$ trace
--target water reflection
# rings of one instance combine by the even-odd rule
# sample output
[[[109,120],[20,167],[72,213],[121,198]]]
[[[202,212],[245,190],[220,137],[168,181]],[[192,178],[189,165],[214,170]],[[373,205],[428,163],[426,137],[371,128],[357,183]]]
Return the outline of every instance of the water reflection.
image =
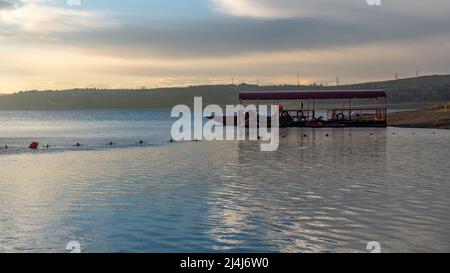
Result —
[[[390,129],[314,130],[291,129],[284,132],[279,150],[272,153],[261,153],[259,142],[200,142],[137,148],[36,154],[0,155],[0,163],[4,170],[0,179],[0,251],[26,251],[63,252],[67,243],[72,240],[80,241],[85,252],[180,252],[225,251],[300,252],[364,252],[368,241],[380,241],[384,251],[450,251],[449,214],[450,186],[448,182],[450,132],[441,130],[435,135],[425,130],[396,129],[396,135]]]

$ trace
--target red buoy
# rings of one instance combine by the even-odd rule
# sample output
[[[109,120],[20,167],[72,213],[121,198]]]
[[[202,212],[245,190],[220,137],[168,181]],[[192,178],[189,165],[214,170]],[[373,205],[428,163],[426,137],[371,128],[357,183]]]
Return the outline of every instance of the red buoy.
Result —
[[[38,142],[33,142],[29,145],[29,149],[33,149],[34,150],[38,148],[39,144]]]

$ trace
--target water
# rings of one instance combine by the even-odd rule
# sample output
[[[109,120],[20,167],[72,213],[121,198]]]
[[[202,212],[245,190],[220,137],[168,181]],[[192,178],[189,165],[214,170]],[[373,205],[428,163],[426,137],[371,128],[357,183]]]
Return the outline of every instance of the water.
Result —
[[[49,152],[73,150],[97,150],[111,148],[108,144],[113,141],[113,148],[135,147],[141,141],[145,142],[139,146],[147,146],[162,145],[170,140],[170,131],[171,123],[169,111],[123,110],[86,110],[84,111],[0,111],[0,147],[7,145],[9,149],[0,149],[0,154],[12,154],[29,152],[27,148],[30,143],[35,140],[40,142],[41,148],[36,152]],[[47,144],[51,145],[49,149],[43,148]],[[73,145],[80,143],[80,147]]]
[[[62,111],[58,112],[1,112],[0,146],[7,142],[14,148],[0,153],[0,252],[64,252],[68,241],[79,240],[83,252],[364,252],[368,241],[379,241],[384,252],[450,252],[450,184],[449,179],[450,131],[414,129],[296,129],[282,130],[281,146],[276,153],[262,153],[258,142],[225,142],[167,143],[171,122],[168,111]],[[35,138],[47,140],[58,148],[33,152],[20,147]],[[69,144],[81,138],[86,147],[75,151]],[[111,148],[103,144],[112,138],[119,147]],[[147,143],[142,147],[134,143],[141,139]]]

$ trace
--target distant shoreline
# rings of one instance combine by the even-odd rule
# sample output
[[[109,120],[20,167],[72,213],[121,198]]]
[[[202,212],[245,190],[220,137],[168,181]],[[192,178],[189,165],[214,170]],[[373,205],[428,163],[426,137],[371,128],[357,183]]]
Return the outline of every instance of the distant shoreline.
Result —
[[[183,104],[192,106],[194,97],[203,97],[203,104],[232,105],[239,103],[239,93],[243,91],[278,91],[301,90],[337,90],[382,89],[388,93],[388,103],[390,108],[397,109],[408,109],[413,110],[427,108],[435,104],[442,104],[450,100],[450,75],[433,75],[414,78],[373,82],[335,86],[327,86],[314,84],[302,86],[294,85],[272,85],[264,86],[252,84],[211,85],[152,89],[99,89],[95,88],[45,91],[28,91],[0,96],[0,110],[59,110],[82,109],[170,109],[175,105]],[[364,105],[373,102],[359,102]]]

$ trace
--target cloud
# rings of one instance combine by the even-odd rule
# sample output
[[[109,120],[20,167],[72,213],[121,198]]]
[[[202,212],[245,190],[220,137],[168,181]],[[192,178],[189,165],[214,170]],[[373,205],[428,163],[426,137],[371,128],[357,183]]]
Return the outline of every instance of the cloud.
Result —
[[[112,24],[105,22],[102,14],[97,12],[73,9],[66,7],[54,5],[51,1],[35,0],[22,1],[13,7],[11,3],[0,0],[0,7],[3,6],[10,8],[0,10],[0,23],[14,29],[16,33],[20,32],[27,33],[48,35],[49,34],[63,32],[77,32],[96,27],[101,27]]]
[[[419,0],[409,1],[404,11],[396,4],[384,0],[383,9],[368,6],[365,0],[300,0],[210,0],[214,9],[235,15],[210,17],[197,20],[175,21],[157,21],[145,16],[131,22],[111,23],[98,12],[51,5],[48,1],[29,0],[12,10],[3,11],[4,16],[0,21],[6,22],[17,29],[0,30],[0,35],[11,42],[20,41],[39,43],[43,46],[54,44],[77,48],[82,51],[112,56],[117,55],[126,58],[142,58],[153,57],[166,59],[224,56],[239,56],[255,53],[343,47],[393,41],[409,42],[439,36],[449,37],[450,31],[450,20],[448,16],[437,16],[430,18],[428,12],[435,7],[430,5],[427,11],[420,11],[424,4]],[[443,4],[444,9],[450,4]],[[405,4],[404,0],[396,0]],[[407,15],[399,15],[402,11]]]
[[[11,2],[4,0],[0,0],[0,10],[5,9],[9,9],[13,7],[14,6]]]
[[[447,23],[417,19],[412,21],[405,18],[387,16],[382,20],[368,18],[359,24],[355,24],[351,22],[330,22],[307,18],[300,18],[269,20],[255,20],[247,18],[239,18],[201,22],[192,22],[184,24],[167,23],[163,26],[154,24],[129,25],[125,24],[111,29],[101,29],[63,36],[59,39],[65,43],[101,54],[118,55],[128,58],[163,57],[167,59],[224,56],[241,56],[247,54],[329,48],[335,48],[393,41],[399,41],[407,43],[440,36],[450,37],[450,30]]]
[[[275,0],[205,0],[215,10],[205,16],[199,14],[186,17],[155,18],[150,11],[143,8],[139,16],[121,14],[124,10],[112,10],[116,13],[104,13],[97,10],[88,10],[86,6],[76,7],[57,5],[55,1],[14,1],[15,5],[11,5],[12,1],[0,0],[0,68],[0,76],[7,80],[0,81],[0,90],[40,89],[55,86],[62,88],[78,86],[126,86],[130,81],[161,85],[161,79],[166,79],[166,83],[189,81],[193,83],[226,82],[234,76],[240,81],[269,83],[296,82],[296,74],[300,73],[305,80],[323,82],[333,82],[335,75],[339,74],[344,82],[390,78],[396,71],[401,74],[417,70],[426,73],[448,73],[450,61],[450,20],[448,16],[450,1],[435,0],[438,6],[419,0],[383,0],[383,7],[369,7],[364,0]],[[64,82],[64,86],[53,83]]]
[[[213,8],[217,11],[226,14],[239,17],[247,17],[265,19],[307,18],[319,18],[331,20],[338,18],[341,19],[350,19],[355,18],[359,20],[364,19],[364,15],[375,15],[392,14],[405,15],[417,17],[425,17],[446,16],[450,10],[450,2],[447,0],[435,0],[431,1],[415,0],[382,0],[382,6],[369,6],[366,0],[298,0],[209,0]]]
[[[129,23],[124,22],[112,28],[87,29],[75,34],[65,35],[56,35],[58,40],[87,51],[92,51],[96,54],[117,55],[127,58],[140,58],[153,57],[166,59],[224,56],[241,56],[245,54],[345,47],[397,41],[407,43],[438,37],[450,37],[450,18],[441,11],[432,16],[429,10],[439,9],[433,5],[425,4],[420,0],[407,1],[403,0],[390,1],[384,0],[382,7],[369,7],[365,0],[299,0],[210,0],[215,10],[221,10],[232,16],[217,16],[199,20],[188,20],[180,22],[158,22],[141,18],[139,22]],[[450,1],[436,0],[444,10],[450,6]],[[405,4],[403,8],[399,3]]]

